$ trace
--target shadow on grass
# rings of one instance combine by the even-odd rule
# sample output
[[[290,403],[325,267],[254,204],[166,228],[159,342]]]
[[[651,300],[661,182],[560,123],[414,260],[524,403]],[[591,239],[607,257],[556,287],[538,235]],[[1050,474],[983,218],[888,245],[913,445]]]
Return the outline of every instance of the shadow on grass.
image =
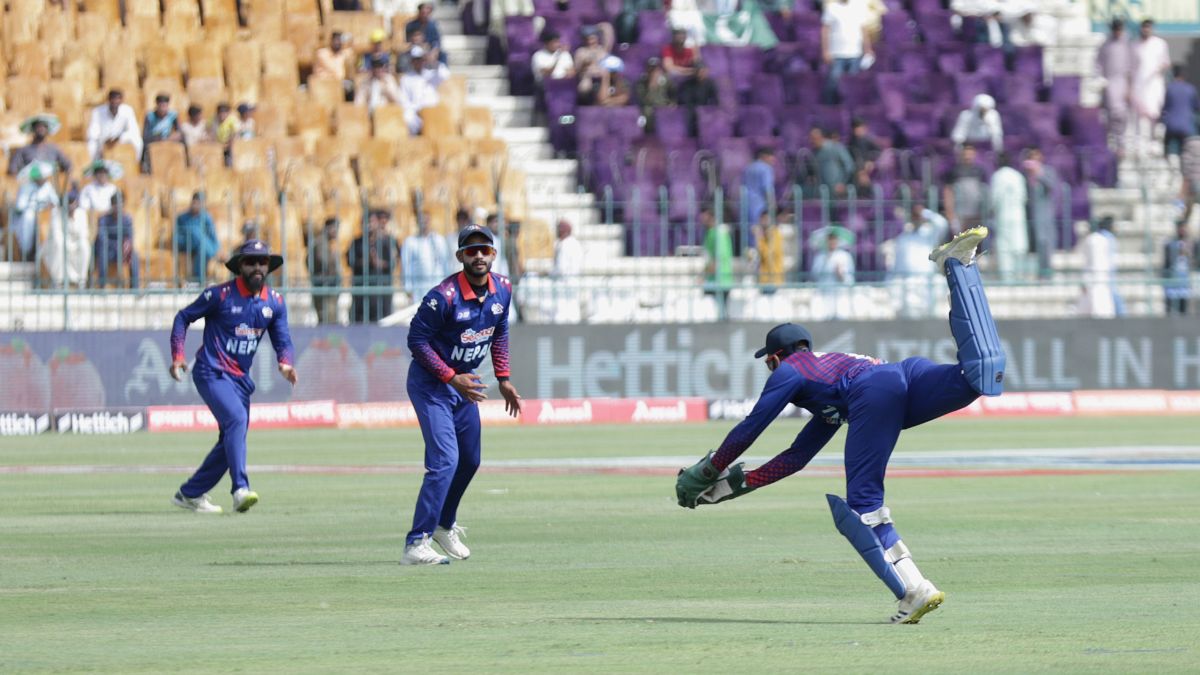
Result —
[[[693,617],[560,617],[560,620],[584,622],[624,622],[657,623],[710,624],[770,624],[793,625],[886,625],[887,622],[867,621],[823,620],[779,620],[757,619],[717,618]]]
[[[216,561],[208,563],[209,566],[226,567],[278,567],[301,566],[350,566],[373,565],[399,565],[399,559],[392,560],[336,561]]]

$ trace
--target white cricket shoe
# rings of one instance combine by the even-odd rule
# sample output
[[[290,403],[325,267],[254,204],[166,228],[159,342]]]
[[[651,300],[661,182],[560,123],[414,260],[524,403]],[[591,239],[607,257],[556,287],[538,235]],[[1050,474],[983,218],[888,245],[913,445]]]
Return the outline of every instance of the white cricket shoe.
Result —
[[[180,491],[177,491],[172,499],[172,503],[177,506],[197,513],[210,514],[219,514],[223,512],[223,508],[210,502],[207,494],[194,498],[185,497]]]
[[[973,263],[978,245],[988,236],[989,232],[987,226],[980,226],[965,230],[957,235],[950,241],[935,248],[929,255],[929,260],[933,261],[940,270],[944,270],[945,261],[952,258],[960,261],[966,267]]]
[[[890,623],[917,624],[923,616],[939,607],[945,601],[945,594],[939,590],[928,580],[923,580],[916,588],[909,591],[899,602],[898,612],[890,618]]]
[[[406,545],[400,564],[405,565],[431,565],[450,564],[450,558],[439,554],[432,548],[430,536],[426,535],[418,542]]]
[[[240,488],[233,493],[233,504],[236,511],[240,513],[245,513],[253,506],[258,503],[259,497],[257,493],[246,488]]]
[[[449,530],[438,526],[432,536],[432,538],[443,550],[450,557],[457,560],[464,560],[468,558],[470,554],[470,550],[466,545],[462,543],[461,538],[465,536],[465,528],[459,526],[455,523]]]

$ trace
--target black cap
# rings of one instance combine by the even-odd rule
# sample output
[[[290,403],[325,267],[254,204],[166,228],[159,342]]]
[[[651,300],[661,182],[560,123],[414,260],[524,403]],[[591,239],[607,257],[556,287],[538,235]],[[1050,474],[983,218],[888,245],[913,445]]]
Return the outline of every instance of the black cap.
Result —
[[[754,357],[759,358],[785,350],[790,352],[798,341],[806,341],[811,349],[814,340],[808,330],[799,325],[791,323],[784,323],[774,327],[767,333],[765,347],[755,352]]]
[[[458,245],[461,249],[466,243],[467,239],[474,235],[480,235],[486,237],[488,245],[494,245],[494,235],[488,228],[475,224],[471,224],[461,229],[458,236]]]

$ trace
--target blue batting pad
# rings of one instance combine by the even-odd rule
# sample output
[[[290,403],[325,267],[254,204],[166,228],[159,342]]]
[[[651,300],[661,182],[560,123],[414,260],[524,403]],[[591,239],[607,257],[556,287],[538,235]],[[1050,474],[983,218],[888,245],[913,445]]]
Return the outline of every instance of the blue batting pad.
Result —
[[[851,509],[845,500],[836,495],[826,494],[837,530],[849,541],[875,574],[885,583],[899,600],[905,596],[905,585],[886,556],[884,549],[872,528],[862,522],[860,514]]]
[[[958,360],[970,385],[979,393],[986,396],[999,396],[1004,388],[1002,383],[1006,359],[976,265],[965,266],[957,260],[950,259],[945,262],[950,296],[950,328],[958,348]]]

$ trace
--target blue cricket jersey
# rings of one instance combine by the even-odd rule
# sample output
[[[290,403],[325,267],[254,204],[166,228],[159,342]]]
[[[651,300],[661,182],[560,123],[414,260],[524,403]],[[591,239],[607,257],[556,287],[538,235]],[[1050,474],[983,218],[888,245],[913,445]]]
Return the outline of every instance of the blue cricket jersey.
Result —
[[[477,295],[462,271],[445,279],[425,295],[410,325],[407,342],[416,363],[442,382],[447,382],[457,374],[473,372],[490,350],[494,370],[497,377],[509,377],[508,315],[512,297],[511,282],[501,274],[489,273],[487,293]]]
[[[841,423],[848,421],[847,392],[849,382],[866,370],[882,362],[878,359],[854,354],[811,352],[796,352],[783,360],[768,379],[758,401],[748,416],[731,430],[716,453],[723,457],[736,457],[749,447],[789,403],[813,413],[815,423],[819,418],[824,421],[823,429],[815,429],[807,433],[825,436],[823,440],[815,439],[822,445],[832,437]]]
[[[268,333],[279,364],[293,365],[294,355],[283,297],[279,293],[264,286],[258,294],[251,294],[240,277],[207,289],[192,303],[178,312],[175,318],[170,340],[173,363],[185,361],[184,346],[188,326],[200,318],[205,319],[202,344],[196,355],[196,368],[221,371],[237,377],[249,377],[250,367],[264,332]]]

